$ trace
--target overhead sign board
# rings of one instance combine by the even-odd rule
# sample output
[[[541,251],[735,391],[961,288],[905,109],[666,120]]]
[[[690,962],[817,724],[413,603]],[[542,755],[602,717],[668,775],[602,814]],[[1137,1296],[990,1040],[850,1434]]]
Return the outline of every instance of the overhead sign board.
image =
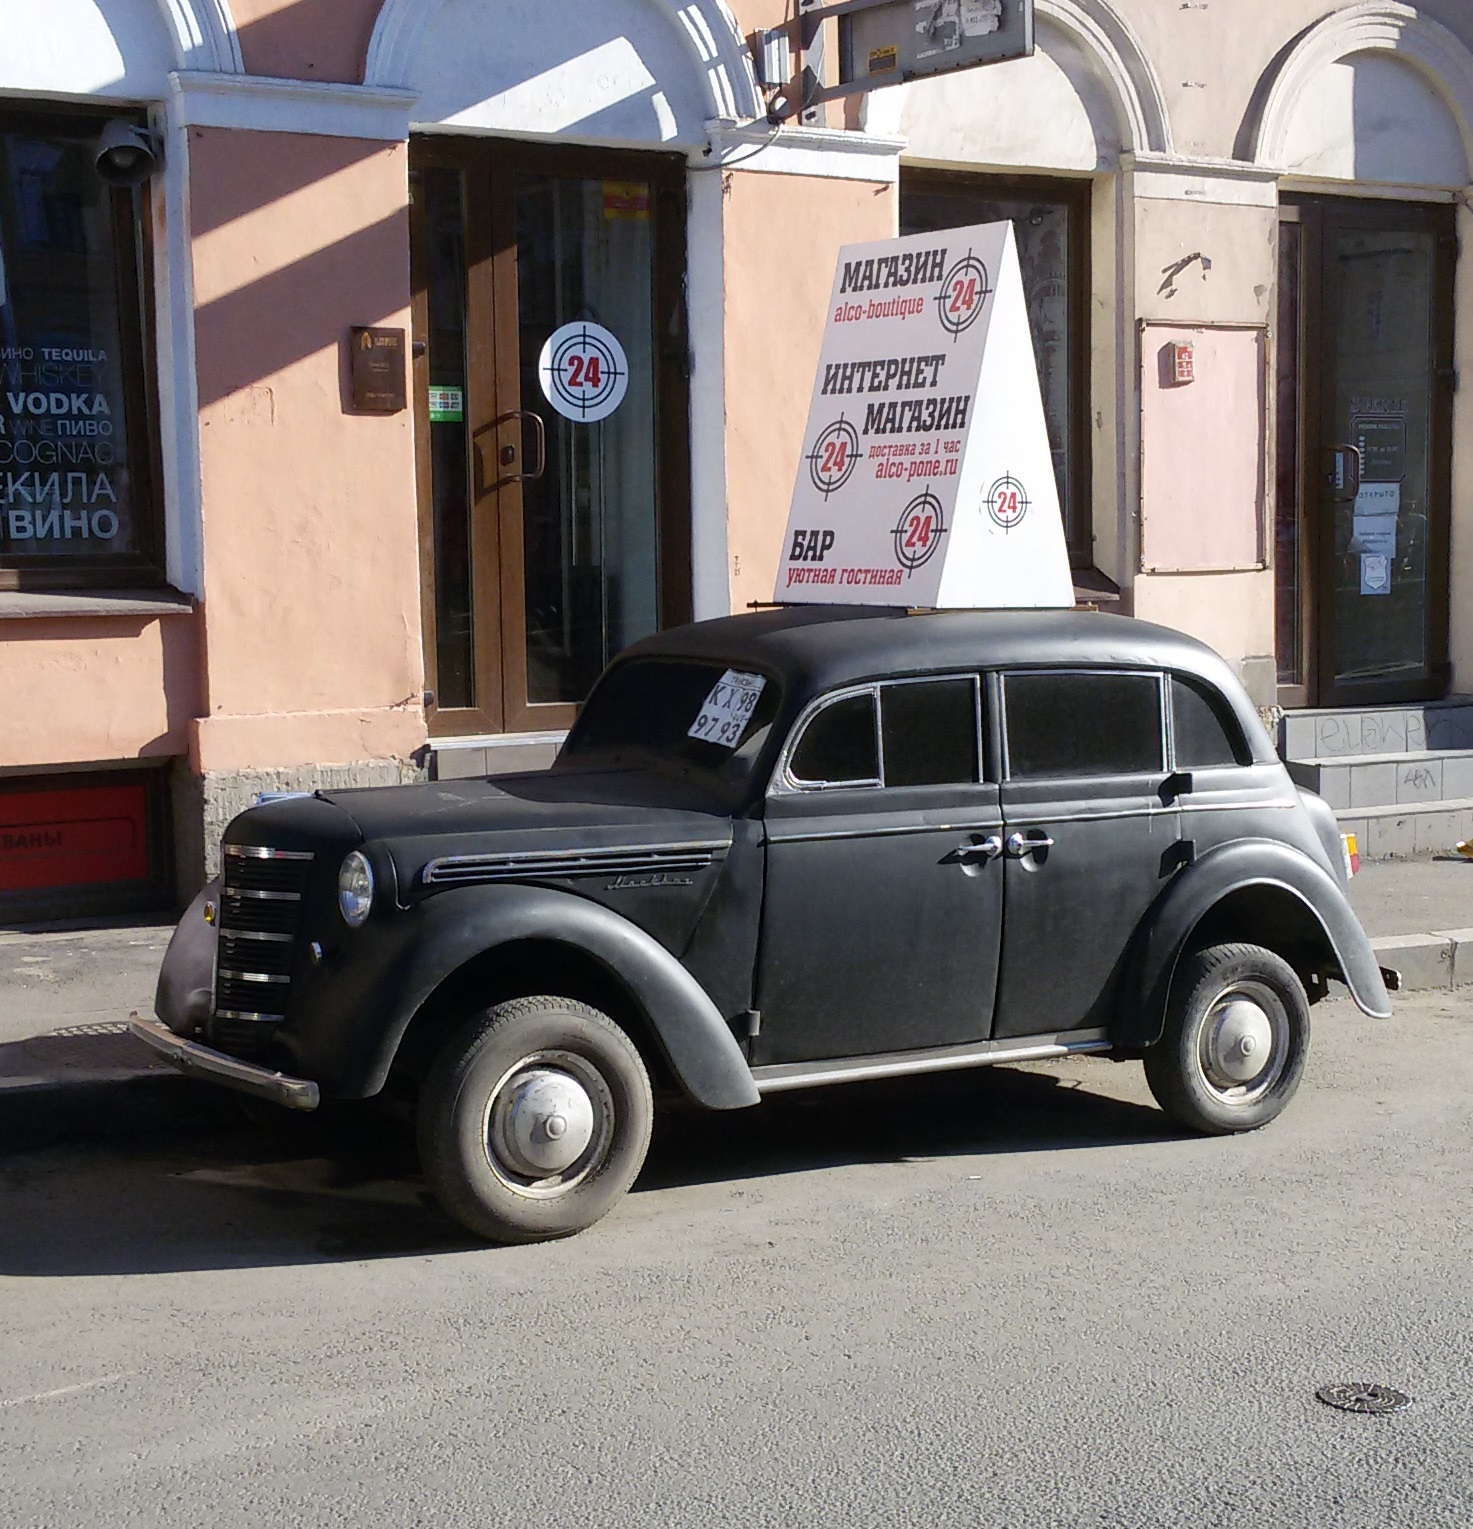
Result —
[[[778,602],[984,608],[1073,606],[1073,587],[1012,225],[1002,222],[845,247],[840,253],[775,591]]]
[[[840,16],[840,76],[843,83],[862,84],[869,88],[1031,55],[1034,48],[1033,0],[893,0],[889,3],[861,9]]]

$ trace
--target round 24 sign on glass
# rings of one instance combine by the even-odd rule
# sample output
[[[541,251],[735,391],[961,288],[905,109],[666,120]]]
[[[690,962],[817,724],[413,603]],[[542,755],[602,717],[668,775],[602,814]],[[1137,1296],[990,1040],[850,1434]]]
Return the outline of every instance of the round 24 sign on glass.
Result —
[[[592,423],[610,416],[622,402],[628,387],[628,361],[622,344],[611,331],[595,323],[579,321],[561,326],[551,334],[541,349],[538,366],[539,378],[543,393],[558,413],[576,422]]]

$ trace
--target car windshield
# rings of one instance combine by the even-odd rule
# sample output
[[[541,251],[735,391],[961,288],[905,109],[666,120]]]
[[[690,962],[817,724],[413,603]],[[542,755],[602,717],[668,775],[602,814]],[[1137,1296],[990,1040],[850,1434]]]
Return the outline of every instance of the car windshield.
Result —
[[[782,696],[777,678],[743,665],[707,661],[651,658],[618,664],[599,680],[560,752],[558,764],[580,767],[674,768],[733,788],[745,783],[770,729]]]

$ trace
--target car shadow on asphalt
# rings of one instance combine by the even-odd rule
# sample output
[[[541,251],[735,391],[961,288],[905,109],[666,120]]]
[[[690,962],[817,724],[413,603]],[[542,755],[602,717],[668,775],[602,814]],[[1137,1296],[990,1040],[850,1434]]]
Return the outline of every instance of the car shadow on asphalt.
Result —
[[[770,1097],[756,1110],[717,1113],[684,1108],[658,1122],[651,1152],[635,1191],[816,1170],[852,1163],[874,1163],[1134,1144],[1180,1134],[1159,1110],[1096,1091],[1072,1074],[997,1067],[799,1091]],[[1110,1063],[1090,1063],[1104,1081]]]
[[[173,1272],[380,1259],[479,1249],[495,1255],[443,1215],[420,1173],[410,1129],[366,1109],[249,1124],[231,1111],[213,1124],[15,1154],[0,1160],[0,1275],[47,1277]],[[1095,1091],[1074,1076],[1001,1068],[781,1095],[754,1110],[718,1114],[679,1108],[662,1116],[635,1194],[866,1164],[1132,1145],[1179,1134],[1157,1110]]]

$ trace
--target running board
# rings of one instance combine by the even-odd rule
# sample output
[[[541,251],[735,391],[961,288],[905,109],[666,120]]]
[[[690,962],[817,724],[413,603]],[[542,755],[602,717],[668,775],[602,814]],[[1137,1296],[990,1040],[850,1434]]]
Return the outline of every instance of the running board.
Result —
[[[816,1062],[761,1066],[752,1069],[753,1079],[761,1095],[794,1089],[969,1068],[997,1064],[1112,1050],[1112,1044],[1104,1029],[1000,1040]]]

